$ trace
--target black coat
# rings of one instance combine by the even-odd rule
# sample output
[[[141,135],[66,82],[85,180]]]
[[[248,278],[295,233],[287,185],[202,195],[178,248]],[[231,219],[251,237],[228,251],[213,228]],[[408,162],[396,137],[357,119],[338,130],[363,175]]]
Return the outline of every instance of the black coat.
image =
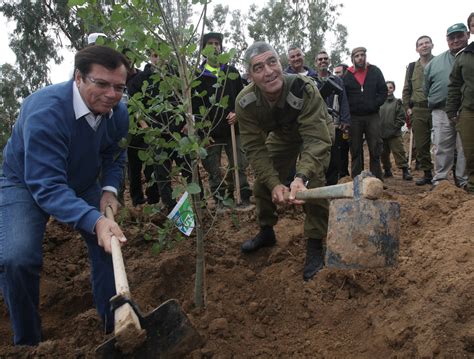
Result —
[[[146,108],[150,108],[154,99],[159,96],[161,79],[159,73],[155,72],[153,67],[151,64],[147,64],[143,70],[131,78],[127,83],[127,89],[131,98],[135,93],[142,92],[142,86],[146,80],[148,83],[148,87],[145,91],[145,95],[141,100]],[[170,132],[180,132],[185,124],[183,121],[177,125],[174,119],[174,114],[171,112],[162,112],[159,114],[151,115],[156,122],[151,126],[156,127],[157,125],[168,128]],[[172,96],[168,97],[168,101],[174,106],[178,105],[177,99]],[[172,67],[167,66],[168,75],[172,76],[175,72]]]
[[[384,77],[380,69],[374,65],[369,64],[367,73],[363,87],[359,83],[351,70],[353,67],[349,68],[343,78],[350,109],[351,115],[367,115],[377,113],[387,98],[387,89]]]
[[[214,74],[204,68],[203,63],[195,80],[200,83],[193,89],[192,106],[193,104],[193,113],[197,122],[207,120],[212,122],[210,136],[214,138],[228,138],[231,136],[230,127],[227,122],[226,118],[229,112],[235,112],[235,101],[238,95],[244,86],[243,81],[238,71],[234,66],[228,65],[222,65],[219,70],[223,75],[223,80],[220,86],[216,86],[218,79]],[[218,105],[221,100],[228,95],[227,106],[224,108]],[[201,108],[209,110],[202,116]],[[215,95],[215,102],[213,105],[211,101]],[[203,96],[198,96],[201,94],[205,91],[207,93]],[[235,130],[238,131],[237,125]]]

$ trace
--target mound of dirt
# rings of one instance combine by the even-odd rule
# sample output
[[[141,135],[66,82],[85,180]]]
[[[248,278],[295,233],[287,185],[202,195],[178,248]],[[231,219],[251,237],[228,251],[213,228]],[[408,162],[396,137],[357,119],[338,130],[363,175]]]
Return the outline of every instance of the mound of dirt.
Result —
[[[123,250],[132,296],[144,313],[149,312],[169,298],[177,298],[204,340],[203,346],[188,354],[190,358],[418,358],[448,357],[453,358],[474,358],[474,254],[471,226],[474,220],[474,198],[445,181],[430,191],[429,186],[418,187],[412,182],[402,181],[400,173],[395,170],[395,177],[387,180],[383,198],[398,201],[401,206],[401,231],[398,263],[395,267],[365,270],[341,270],[325,268],[311,281],[306,283],[301,279],[306,244],[303,235],[303,215],[300,209],[290,208],[283,211],[276,229],[278,244],[251,255],[241,255],[240,244],[258,231],[254,213],[228,213],[217,217],[206,238],[206,272],[207,304],[205,309],[195,309],[193,302],[195,263],[195,237],[178,243],[171,249],[154,255],[151,242],[144,240],[145,228],[137,223],[140,213],[132,212],[125,220],[129,243]],[[93,306],[86,250],[79,235],[67,227],[52,221],[48,226],[44,247],[45,256],[41,287],[41,309],[45,341],[35,348],[10,346],[12,334],[5,304],[0,302],[0,358],[93,358],[95,347],[107,340]]]

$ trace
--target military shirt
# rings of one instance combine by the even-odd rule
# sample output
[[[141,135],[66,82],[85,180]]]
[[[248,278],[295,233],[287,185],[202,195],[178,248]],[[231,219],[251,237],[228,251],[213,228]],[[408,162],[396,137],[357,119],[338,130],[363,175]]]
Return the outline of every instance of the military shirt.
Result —
[[[457,54],[450,76],[450,82],[448,86],[447,108],[446,111],[449,117],[450,118],[455,116],[459,110],[464,109],[474,111],[474,42],[471,42],[466,48]]]
[[[334,127],[326,106],[315,85],[311,80],[300,75],[283,74],[283,86],[282,93],[278,101],[272,107],[268,102],[259,88],[253,82],[241,91],[236,100],[236,113],[241,133],[241,141],[247,156],[258,179],[262,182],[271,190],[281,183],[277,172],[273,166],[271,158],[265,142],[268,135],[272,133],[275,139],[284,146],[286,142],[287,145],[301,144],[301,156],[297,166],[297,172],[302,174],[309,178],[323,175],[329,163]],[[293,83],[297,78],[301,79],[304,89],[302,99],[294,95],[290,90]]]
[[[415,63],[415,65],[411,79],[412,86],[411,95],[410,92],[409,80],[410,81],[408,70],[408,67],[407,67],[404,86],[402,94],[402,98],[405,109],[408,109],[410,103],[415,104],[423,103],[427,101],[423,86],[424,80],[424,68],[421,62],[419,58]],[[430,61],[435,57],[431,54]]]

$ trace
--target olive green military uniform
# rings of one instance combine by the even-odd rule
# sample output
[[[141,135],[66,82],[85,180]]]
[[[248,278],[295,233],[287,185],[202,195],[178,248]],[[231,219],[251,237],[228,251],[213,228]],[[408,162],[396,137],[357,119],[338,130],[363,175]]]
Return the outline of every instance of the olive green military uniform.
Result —
[[[417,151],[416,158],[421,170],[426,171],[431,171],[433,167],[431,159],[431,136],[432,122],[431,111],[428,107],[428,102],[423,90],[424,74],[424,68],[420,60],[416,60],[411,80],[409,77],[408,68],[406,74],[402,97],[405,110],[412,109],[411,121],[416,149]],[[412,89],[411,94],[409,84],[410,80]],[[430,60],[434,57],[433,55]]]
[[[253,192],[256,200],[257,214],[260,226],[274,226],[278,219],[275,205],[272,201],[271,194],[272,189],[285,181],[297,157],[301,154],[296,173],[305,175],[309,179],[308,188],[324,186],[325,180],[325,173],[330,161],[330,153],[334,131],[331,118],[327,112],[326,106],[314,84],[305,76],[284,74],[282,94],[278,101],[273,107],[267,102],[259,88],[252,83],[242,90],[237,98],[236,112],[241,134],[241,141],[256,176]],[[304,205],[306,216],[304,230],[307,237],[317,239],[326,237],[328,217],[328,200],[318,200]],[[296,96],[293,90],[296,87],[301,88],[301,97]]]
[[[390,153],[392,153],[398,168],[407,168],[408,166],[406,154],[403,143],[402,134],[401,129],[405,123],[405,113],[400,99],[395,98],[393,94],[388,95],[387,99],[380,109],[381,127],[381,135],[383,142],[383,150],[381,156],[381,161],[385,171],[391,171],[391,166]]]
[[[459,120],[457,127],[461,137],[464,154],[466,161],[466,173],[468,177],[467,189],[470,193],[474,193],[474,42],[471,42],[466,48],[457,54],[450,76],[450,83],[448,87],[448,94],[447,98],[446,111],[448,118],[452,118],[457,115]]]

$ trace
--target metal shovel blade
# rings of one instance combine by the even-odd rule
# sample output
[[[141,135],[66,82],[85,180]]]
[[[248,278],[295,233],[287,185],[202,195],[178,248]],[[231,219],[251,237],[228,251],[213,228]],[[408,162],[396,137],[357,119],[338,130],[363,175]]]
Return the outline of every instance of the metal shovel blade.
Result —
[[[144,317],[139,315],[141,327],[146,330],[146,341],[131,354],[124,354],[116,345],[116,337],[110,339],[96,349],[96,356],[103,358],[138,358],[142,359],[155,358],[180,358],[202,345],[202,339],[189,320],[184,312],[181,308],[176,300],[170,299],[162,304],[153,311]]]
[[[347,269],[355,269],[384,267],[396,264],[399,250],[400,218],[400,206],[398,202],[385,200],[372,200],[361,198],[357,199],[339,199],[330,201],[326,256],[325,260],[328,267]]]

